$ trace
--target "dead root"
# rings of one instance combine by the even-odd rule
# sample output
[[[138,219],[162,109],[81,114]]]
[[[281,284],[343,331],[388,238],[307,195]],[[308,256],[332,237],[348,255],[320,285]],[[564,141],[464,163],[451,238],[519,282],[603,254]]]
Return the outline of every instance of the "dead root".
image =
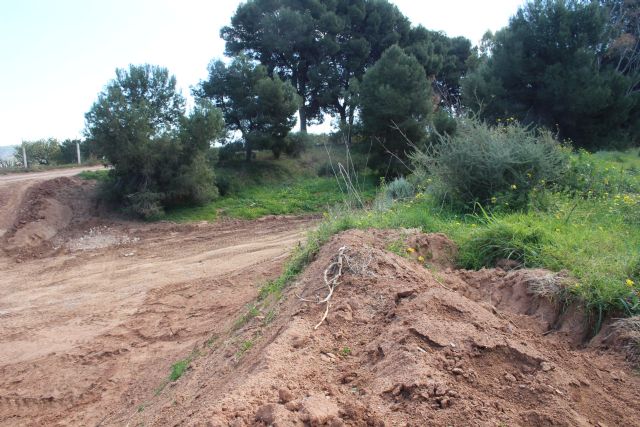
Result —
[[[348,255],[349,249],[346,245],[339,248],[338,253],[335,258],[324,271],[323,277],[324,285],[314,290],[316,293],[315,298],[306,298],[300,295],[295,295],[302,301],[320,304],[325,304],[325,310],[321,319],[314,327],[314,331],[318,329],[326,319],[328,315],[330,307],[330,303],[336,289],[339,285],[344,272],[347,271],[352,274],[364,274],[369,272],[368,267],[373,258],[372,252],[370,250],[367,258],[361,257],[356,254]],[[323,289],[327,292],[323,296],[317,292]],[[374,273],[370,272],[371,276]]]

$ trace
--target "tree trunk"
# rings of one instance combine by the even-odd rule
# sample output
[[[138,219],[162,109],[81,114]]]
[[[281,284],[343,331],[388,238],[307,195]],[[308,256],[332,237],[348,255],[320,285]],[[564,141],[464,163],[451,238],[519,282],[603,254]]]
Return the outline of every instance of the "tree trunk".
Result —
[[[251,161],[252,153],[252,148],[251,143],[246,137],[245,140],[245,160],[246,162],[250,162]]]
[[[300,132],[306,134],[307,132],[307,120],[305,108],[304,104],[300,107],[299,111],[300,121]]]

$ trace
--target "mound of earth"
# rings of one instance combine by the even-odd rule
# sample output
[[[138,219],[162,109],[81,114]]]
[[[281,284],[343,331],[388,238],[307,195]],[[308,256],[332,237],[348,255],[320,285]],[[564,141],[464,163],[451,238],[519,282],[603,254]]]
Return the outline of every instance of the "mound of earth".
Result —
[[[141,396],[136,410],[129,409],[109,419],[108,423],[133,425],[286,426],[381,426],[470,425],[583,426],[640,425],[639,376],[628,369],[621,355],[580,344],[585,334],[585,323],[580,310],[560,310],[547,297],[559,278],[548,271],[457,271],[449,265],[455,248],[444,236],[415,234],[402,236],[396,232],[350,231],[333,237],[276,306],[276,316],[271,312],[262,313],[231,334],[194,349],[191,369],[157,395]],[[385,249],[400,236],[413,245],[410,257],[398,256]],[[326,304],[316,302],[327,295],[324,276],[330,281],[342,270],[324,321]],[[416,261],[426,259],[428,269]]]
[[[95,183],[77,178],[60,177],[35,184],[28,188],[23,198],[14,220],[13,225],[2,237],[2,247],[8,254],[23,258],[28,257],[36,257],[49,254],[60,247],[56,244],[56,237],[73,228],[94,218],[97,214],[97,202],[94,195]]]

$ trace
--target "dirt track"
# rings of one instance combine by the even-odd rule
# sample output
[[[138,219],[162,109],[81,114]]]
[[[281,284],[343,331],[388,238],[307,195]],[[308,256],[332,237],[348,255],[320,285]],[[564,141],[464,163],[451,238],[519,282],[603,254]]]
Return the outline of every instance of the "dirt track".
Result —
[[[48,425],[55,424],[94,425],[108,421],[108,414],[138,405],[141,399],[151,396],[168,374],[172,364],[188,355],[193,347],[226,330],[246,303],[256,296],[259,284],[277,276],[290,249],[301,239],[312,220],[297,218],[268,218],[262,221],[227,221],[216,224],[180,225],[107,222],[89,218],[70,218],[67,227],[50,240],[51,249],[43,256],[17,256],[11,251],[0,255],[0,425]],[[32,214],[35,223],[47,222],[48,210],[25,214],[26,198],[37,196],[38,176],[31,180],[0,183],[0,227],[8,231],[4,246],[31,222],[19,219]],[[78,186],[78,194],[88,191],[83,183],[65,178],[58,185]],[[56,191],[43,187],[45,205],[55,199]]]

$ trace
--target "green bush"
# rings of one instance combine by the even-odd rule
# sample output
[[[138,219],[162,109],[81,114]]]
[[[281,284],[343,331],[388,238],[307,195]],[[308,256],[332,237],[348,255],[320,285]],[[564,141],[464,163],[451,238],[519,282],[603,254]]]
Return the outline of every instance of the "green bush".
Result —
[[[527,208],[532,190],[557,181],[566,170],[568,151],[557,142],[550,133],[533,131],[514,122],[496,127],[491,127],[475,119],[465,118],[459,120],[455,135],[445,135],[439,138],[439,142],[424,150],[417,150],[411,157],[418,178],[433,184],[431,188],[440,197],[446,198],[455,207],[465,209],[474,208],[477,203],[486,206],[500,207],[507,210],[518,210]]]

